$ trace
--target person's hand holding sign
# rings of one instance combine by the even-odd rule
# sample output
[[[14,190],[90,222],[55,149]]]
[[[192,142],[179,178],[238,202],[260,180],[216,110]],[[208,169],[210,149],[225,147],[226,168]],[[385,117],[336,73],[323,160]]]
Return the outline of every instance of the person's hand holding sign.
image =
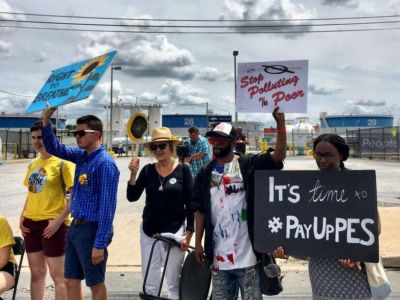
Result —
[[[281,246],[280,246],[276,248],[272,254],[274,258],[287,259],[290,257],[287,255],[286,254],[283,247]]]
[[[53,114],[57,109],[57,107],[55,107],[51,108],[49,103],[46,103],[46,108],[47,109],[43,110],[43,127],[47,126],[50,123],[51,117]]]
[[[139,169],[140,161],[137,157],[133,157],[128,167],[131,173],[129,181],[129,184],[134,185],[135,185],[136,181],[137,174]]]
[[[355,268],[353,269],[361,270],[361,263],[358,261],[353,261],[349,259],[340,259],[339,262],[341,266],[345,268],[350,269]]]

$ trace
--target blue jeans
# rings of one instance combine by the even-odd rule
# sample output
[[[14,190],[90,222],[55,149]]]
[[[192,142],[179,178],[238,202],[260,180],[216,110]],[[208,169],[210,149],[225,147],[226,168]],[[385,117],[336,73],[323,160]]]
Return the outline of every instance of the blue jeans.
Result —
[[[230,270],[213,270],[212,273],[212,290],[213,288],[212,297],[213,300],[236,300],[238,297],[238,289],[240,290],[241,296],[243,300],[258,300],[262,298],[260,287],[259,266],[258,264],[252,267]]]

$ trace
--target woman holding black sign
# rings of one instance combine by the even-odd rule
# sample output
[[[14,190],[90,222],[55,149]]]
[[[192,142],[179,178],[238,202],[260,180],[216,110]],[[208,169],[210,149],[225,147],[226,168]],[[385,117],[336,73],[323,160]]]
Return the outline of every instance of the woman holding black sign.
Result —
[[[142,274],[144,279],[152,246],[155,240],[153,236],[158,234],[167,233],[173,234],[176,240],[180,242],[180,249],[174,246],[171,250],[165,275],[169,299],[179,299],[179,281],[185,252],[188,248],[194,229],[194,214],[189,208],[189,203],[191,199],[191,191],[193,183],[191,172],[188,166],[179,162],[175,157],[177,139],[173,141],[171,131],[165,127],[158,127],[153,130],[150,143],[145,144],[150,150],[156,159],[156,163],[145,165],[137,177],[139,166],[139,159],[133,158],[128,166],[131,173],[127,188],[127,195],[128,201],[137,201],[145,189],[146,193],[146,202],[143,213],[143,221],[141,225],[140,244],[141,242]],[[166,258],[166,250],[162,243],[157,243],[154,250],[146,283],[146,294],[157,295],[160,283],[162,265]]]
[[[349,259],[343,259],[339,260],[327,258],[311,257],[309,263],[309,272],[312,289],[313,299],[371,299],[371,293],[364,264],[361,262],[356,262]],[[349,157],[349,147],[343,138],[334,134],[321,134],[314,142],[314,157],[318,166],[321,171],[339,170],[346,170],[343,162]],[[380,232],[379,214],[378,216],[378,232]]]

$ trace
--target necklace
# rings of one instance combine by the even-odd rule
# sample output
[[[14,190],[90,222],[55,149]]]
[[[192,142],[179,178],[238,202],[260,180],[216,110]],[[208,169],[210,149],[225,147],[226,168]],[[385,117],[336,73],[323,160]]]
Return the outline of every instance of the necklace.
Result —
[[[164,190],[163,185],[163,184],[165,180],[168,176],[168,175],[164,177],[163,178],[162,180],[160,174],[158,174],[160,185],[158,189],[159,191],[163,191]],[[172,160],[164,167],[168,168],[170,164],[171,161],[173,166],[174,160]],[[159,169],[159,166],[158,167]]]
[[[159,175],[158,174],[160,185],[158,190],[161,191],[163,191],[163,186],[164,180],[165,180],[167,176],[165,177],[161,180],[161,176]]]

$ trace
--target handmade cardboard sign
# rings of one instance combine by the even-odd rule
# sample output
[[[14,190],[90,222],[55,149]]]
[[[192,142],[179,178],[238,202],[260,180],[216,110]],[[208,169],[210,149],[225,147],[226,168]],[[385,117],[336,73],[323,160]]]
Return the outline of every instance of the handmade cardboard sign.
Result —
[[[272,112],[279,105],[279,112],[298,113],[303,113],[307,112],[308,67],[308,60],[295,60],[291,61],[256,62],[252,63],[238,63],[238,74],[236,100],[236,112],[249,112],[253,113],[268,112]]]
[[[260,252],[272,252],[279,246],[283,246],[287,254],[305,257],[322,257],[340,259],[348,258],[356,261],[371,262],[378,262],[379,247],[378,236],[377,200],[375,171],[367,170],[363,171],[255,171],[254,235],[255,249]]]
[[[113,51],[100,56],[73,64],[54,70],[44,85],[26,111],[26,113],[31,113],[36,111],[40,111],[46,108],[46,103],[49,103],[51,107],[54,107],[77,101],[82,100],[90,96],[91,93],[113,59],[117,52],[118,51]]]

